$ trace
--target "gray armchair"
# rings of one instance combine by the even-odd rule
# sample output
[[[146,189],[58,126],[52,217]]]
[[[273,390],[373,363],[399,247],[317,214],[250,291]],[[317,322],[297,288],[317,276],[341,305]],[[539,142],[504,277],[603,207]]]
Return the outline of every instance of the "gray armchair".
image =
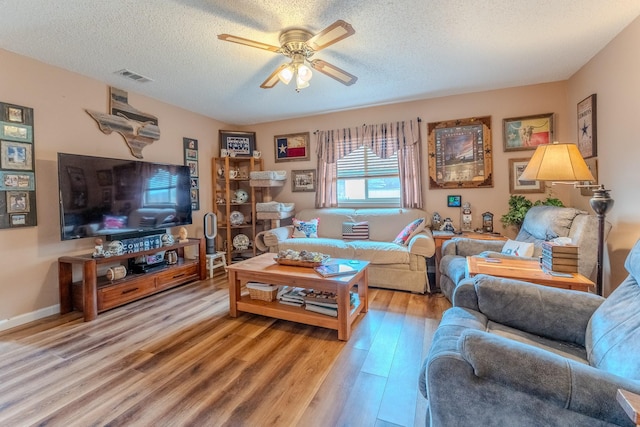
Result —
[[[624,264],[630,275],[606,300],[596,295],[481,275],[465,281],[464,297],[459,302],[465,304],[447,310],[435,334],[429,354],[423,365],[419,380],[420,391],[428,400],[427,425],[442,426],[480,425],[485,426],[634,426],[616,400],[617,388],[640,394],[640,241],[632,250]]]
[[[534,206],[527,212],[521,228],[515,240],[523,242],[530,242],[534,244],[534,258],[538,258],[541,254],[541,246],[543,242],[559,237],[569,237],[575,245],[579,246],[579,261],[578,272],[594,281],[596,272],[598,228],[597,216],[572,208],[549,206]],[[440,273],[440,287],[445,296],[456,306],[454,295],[456,287],[465,276],[466,272],[466,257],[476,255],[497,257],[506,255],[499,254],[505,242],[492,240],[477,240],[465,238],[454,238],[442,244],[442,257],[438,266]],[[608,233],[611,225],[607,224],[604,232]]]

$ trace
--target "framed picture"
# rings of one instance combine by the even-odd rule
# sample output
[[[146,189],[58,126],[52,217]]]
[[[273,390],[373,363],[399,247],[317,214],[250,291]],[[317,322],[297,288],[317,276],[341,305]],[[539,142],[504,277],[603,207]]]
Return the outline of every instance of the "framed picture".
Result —
[[[544,184],[542,181],[524,181],[520,180],[520,177],[526,168],[530,159],[526,158],[520,158],[518,159],[509,159],[509,188],[510,194],[531,193],[541,193],[545,191]]]
[[[7,119],[9,122],[20,123],[24,123],[24,111],[22,108],[15,106],[6,106],[6,115]]]
[[[301,133],[274,136],[275,144],[275,162],[280,162],[300,160],[309,160],[310,150],[310,132]]]
[[[486,115],[485,117],[462,119],[431,123],[428,124],[428,150],[429,184],[430,189],[466,188],[493,187],[492,162],[491,117]]]
[[[0,166],[4,169],[33,170],[32,155],[32,145],[27,143],[23,143],[7,141],[0,141]]]
[[[29,212],[30,208],[29,193],[25,191],[7,191],[7,213],[22,213]]]
[[[112,172],[109,168],[104,170],[100,170],[96,171],[97,179],[99,185],[102,186],[111,186],[113,183],[113,179]]]
[[[252,156],[256,145],[256,136],[255,132],[244,132],[221,130],[219,131],[220,139],[220,150],[225,149],[231,155],[242,157],[248,157]]]
[[[29,191],[35,191],[35,186],[34,173],[30,172],[22,172],[0,171],[0,191],[16,190]]]
[[[292,192],[316,192],[316,170],[292,170]]]
[[[106,189],[102,189],[102,201],[103,205],[111,205],[112,197],[112,189],[110,188],[104,188]]]
[[[598,179],[598,175],[597,158],[593,157],[591,158],[585,159],[587,166],[594,177],[595,181],[589,183],[591,184],[598,184],[599,180]],[[589,188],[580,188],[580,192],[582,196],[586,196],[593,197],[593,189]]]
[[[10,220],[11,226],[22,226],[26,225],[26,215],[24,214],[14,214],[10,215]]]
[[[199,210],[199,190],[198,177],[199,173],[198,168],[198,141],[191,138],[183,137],[184,161],[185,165],[189,166],[190,172],[190,178],[192,210]]]
[[[537,115],[509,118],[503,119],[503,135],[504,151],[535,150],[537,146],[551,143],[554,139],[554,127],[553,119],[554,113],[547,113]]]
[[[0,139],[10,140],[14,141],[25,142],[33,142],[33,134],[31,126],[16,123],[8,122],[0,122]]]
[[[596,94],[592,94],[577,104],[578,147],[582,155],[585,159],[597,156],[597,137],[596,114]]]

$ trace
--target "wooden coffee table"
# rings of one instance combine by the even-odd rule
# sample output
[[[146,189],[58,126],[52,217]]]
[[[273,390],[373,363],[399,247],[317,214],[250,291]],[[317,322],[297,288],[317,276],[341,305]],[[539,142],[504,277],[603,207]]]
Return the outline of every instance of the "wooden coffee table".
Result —
[[[467,258],[467,271],[470,277],[480,274],[485,274],[498,277],[510,278],[553,287],[588,292],[594,289],[595,285],[591,280],[578,273],[571,273],[571,277],[566,277],[554,276],[549,273],[542,270],[540,264],[537,260],[523,259],[511,259],[495,258],[501,262],[493,262],[487,261],[487,258],[471,256]]]
[[[233,264],[227,267],[229,278],[230,317],[237,317],[240,311],[337,330],[339,340],[347,341],[350,337],[352,325],[359,314],[368,312],[368,274],[367,269],[369,262],[361,261],[351,266],[357,269],[357,274],[324,278],[312,268],[280,265],[274,260],[275,254],[268,253]],[[336,293],[338,302],[338,316],[334,317],[313,312],[306,310],[302,307],[296,307],[282,304],[277,301],[265,301],[252,299],[246,294],[242,295],[242,288],[250,281],[277,285],[292,286]],[[359,301],[353,308],[350,304],[350,290],[357,286]],[[339,261],[332,258],[329,263]]]

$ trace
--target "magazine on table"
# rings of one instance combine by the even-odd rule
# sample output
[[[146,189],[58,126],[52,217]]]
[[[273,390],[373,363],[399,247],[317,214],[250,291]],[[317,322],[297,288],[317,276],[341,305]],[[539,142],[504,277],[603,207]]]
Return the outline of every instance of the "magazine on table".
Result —
[[[347,262],[341,262],[335,263],[322,265],[315,267],[315,271],[324,277],[330,277],[337,276],[354,274],[358,272],[358,268],[352,266]]]

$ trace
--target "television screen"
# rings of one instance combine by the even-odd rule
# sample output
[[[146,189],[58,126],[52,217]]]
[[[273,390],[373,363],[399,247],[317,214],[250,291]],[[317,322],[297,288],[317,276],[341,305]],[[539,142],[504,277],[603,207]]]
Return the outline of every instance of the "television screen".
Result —
[[[192,209],[190,195],[190,172],[188,166],[164,164],[148,162],[58,153],[58,171],[61,230],[61,240],[68,240],[89,237],[115,237],[157,230],[162,233],[166,228],[192,223]]]

